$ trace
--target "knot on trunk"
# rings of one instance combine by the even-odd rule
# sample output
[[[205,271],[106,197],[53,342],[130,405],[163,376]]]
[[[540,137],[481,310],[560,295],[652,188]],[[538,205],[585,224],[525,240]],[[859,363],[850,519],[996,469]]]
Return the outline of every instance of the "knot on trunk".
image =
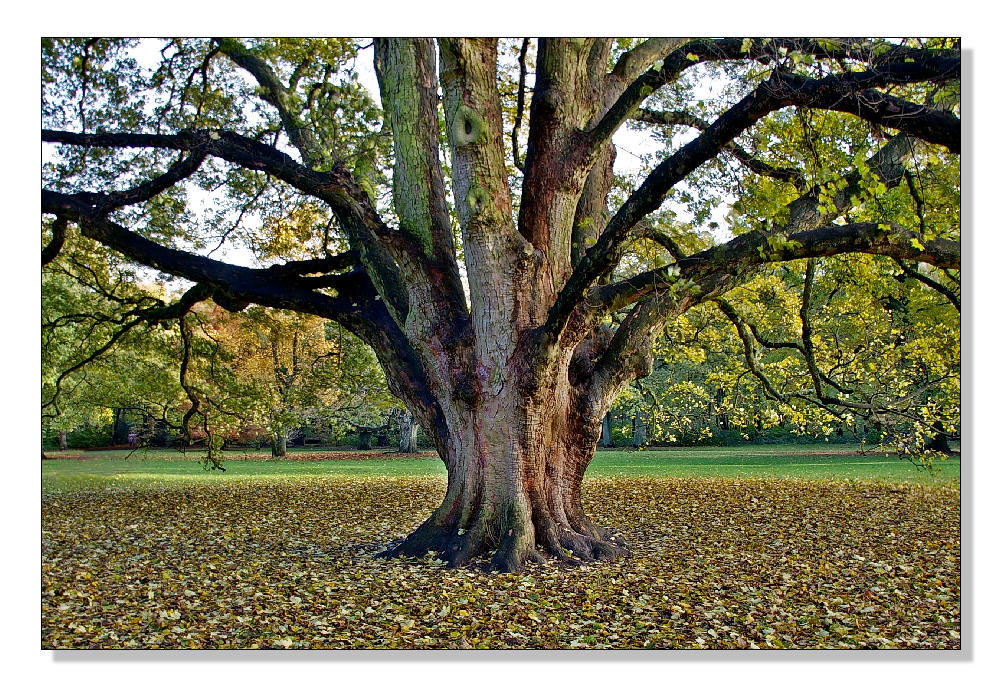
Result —
[[[455,146],[465,146],[474,144],[482,140],[485,134],[485,124],[483,118],[473,109],[463,104],[458,107],[455,116],[452,135]]]

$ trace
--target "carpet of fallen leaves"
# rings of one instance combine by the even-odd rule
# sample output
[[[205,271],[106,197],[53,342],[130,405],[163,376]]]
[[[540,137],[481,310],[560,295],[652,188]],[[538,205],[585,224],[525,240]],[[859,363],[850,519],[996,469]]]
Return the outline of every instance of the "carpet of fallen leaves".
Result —
[[[126,489],[53,493],[43,496],[42,551],[42,647],[56,648],[960,648],[960,495],[957,489],[785,480],[601,478],[585,482],[586,505],[598,524],[617,527],[634,552],[630,559],[570,569],[547,563],[515,576],[489,573],[479,565],[450,571],[434,558],[383,560],[374,555],[418,524],[441,500],[443,479],[377,476],[312,479],[253,479],[169,489]]]

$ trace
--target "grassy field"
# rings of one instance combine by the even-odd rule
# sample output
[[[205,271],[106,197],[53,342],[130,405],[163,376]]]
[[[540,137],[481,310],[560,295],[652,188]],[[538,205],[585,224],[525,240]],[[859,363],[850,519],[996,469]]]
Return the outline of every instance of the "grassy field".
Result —
[[[53,458],[42,462],[42,490],[51,491],[122,486],[175,485],[227,482],[250,477],[372,476],[445,476],[445,467],[436,455],[406,456],[379,453],[358,454],[323,451],[293,452],[288,460],[272,460],[266,452],[229,452],[224,472],[204,469],[199,453],[156,450],[73,451],[48,453]],[[960,474],[960,456],[954,455],[929,472],[893,455],[876,454],[858,455],[853,445],[818,444],[753,446],[728,448],[706,447],[642,450],[600,450],[588,470],[588,479],[612,476],[759,478],[788,478],[886,482],[934,486],[958,486]],[[341,458],[322,458],[334,455]]]
[[[203,470],[197,455],[174,452],[66,452],[42,463],[41,647],[49,649],[110,648],[488,648],[742,648],[852,648],[958,649],[961,645],[960,523],[959,460],[956,455],[931,473],[894,458],[855,455],[850,447],[788,446],[599,452],[584,481],[584,509],[599,525],[611,528],[632,550],[629,558],[569,568],[550,562],[513,575],[490,573],[484,560],[453,570],[434,557],[383,560],[377,554],[414,529],[440,502],[445,490],[444,466],[437,457],[315,452],[274,462],[265,454],[231,454],[225,472]]]

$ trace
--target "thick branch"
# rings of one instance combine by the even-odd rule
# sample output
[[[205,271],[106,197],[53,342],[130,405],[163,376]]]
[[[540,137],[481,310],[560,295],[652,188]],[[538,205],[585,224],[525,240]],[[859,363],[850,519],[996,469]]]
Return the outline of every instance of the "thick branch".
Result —
[[[555,340],[586,290],[597,278],[617,265],[623,253],[626,242],[631,239],[631,229],[645,216],[660,207],[670,188],[719,152],[731,139],[776,107],[763,84],[721,116],[700,136],[656,167],[643,183],[619,209],[597,241],[583,257],[564,286],[552,308],[545,328],[547,340]]]
[[[798,188],[805,184],[805,179],[802,173],[795,168],[774,166],[754,156],[732,141],[722,149],[730,154],[754,173],[793,184]],[[634,119],[644,123],[670,126],[675,125],[682,125],[704,131],[711,125],[703,119],[684,111],[653,111],[645,109],[638,109]]]
[[[750,271],[772,262],[828,256],[853,252],[882,255],[925,262],[937,266],[957,268],[960,264],[960,242],[942,239],[922,240],[913,232],[894,225],[871,223],[827,226],[790,235],[787,246],[777,250],[771,248],[764,233],[756,232],[740,236],[727,243],[687,257],[667,267],[644,272],[623,281],[593,288],[587,295],[585,303],[589,317],[579,322],[585,326],[603,315],[641,301],[662,304],[685,309],[729,290]],[[671,290],[682,277],[686,282],[683,292]]]
[[[642,184],[619,209],[595,244],[582,259],[560,293],[550,313],[546,327],[547,339],[556,338],[587,289],[597,278],[616,266],[632,236],[632,230],[643,217],[660,207],[671,188],[701,165],[717,154],[739,134],[770,112],[789,105],[817,105],[818,101],[842,110],[861,102],[856,89],[865,86],[940,79],[957,74],[958,58],[931,58],[924,62],[884,66],[872,71],[831,76],[822,80],[810,80],[776,73],[721,116],[698,137],[657,166]],[[932,136],[931,141],[959,136],[960,123],[954,116],[872,92],[885,99],[872,107],[880,112],[893,109],[889,114],[894,125],[908,133]],[[901,120],[895,115],[905,112],[909,117]],[[948,127],[940,126],[943,117]],[[832,97],[839,94],[839,101]]]
[[[785,105],[794,105],[831,110],[852,114],[872,123],[896,129],[931,143],[942,145],[954,153],[961,153],[961,120],[949,111],[934,109],[886,94],[871,87],[882,86],[891,83],[906,83],[958,79],[960,67],[960,59],[940,58],[921,63],[904,63],[869,72],[835,75],[817,80],[783,73],[777,85],[776,96]]]
[[[937,267],[961,268],[960,242],[940,238],[930,239],[922,238],[915,232],[895,224],[861,222],[852,224],[826,226],[788,235],[788,244],[783,243],[777,248],[770,248],[765,233],[753,232],[740,236],[727,243],[707,250],[680,261],[682,275],[695,268],[700,276],[707,271],[725,271],[733,274],[745,267],[764,263],[834,255],[854,252],[892,257],[927,263]]]
[[[636,79],[655,62],[666,57],[683,46],[690,39],[684,38],[668,38],[658,37],[648,39],[621,55],[612,70],[611,75],[624,81],[629,84]]]
[[[197,150],[249,169],[263,171],[301,191],[328,203],[351,239],[352,246],[360,252],[365,265],[399,323],[403,321],[408,310],[407,297],[396,267],[383,244],[406,245],[408,239],[383,223],[367,194],[343,166],[337,165],[328,171],[313,171],[275,148],[235,133],[217,130],[183,131],[169,135],[134,133],[106,133],[88,134],[42,130],[42,141],[81,146],[93,146],[119,148],[162,148],[191,151]],[[93,193],[80,193],[88,196],[93,200]]]
[[[332,318],[337,310],[329,296],[300,288],[289,282],[280,281],[289,273],[281,266],[275,271],[241,267],[180,250],[162,246],[103,217],[98,210],[76,197],[48,190],[42,190],[42,212],[56,214],[79,224],[83,234],[139,263],[216,289],[227,295],[239,297],[251,302],[288,309],[295,309]]]
[[[65,242],[65,234],[68,222],[66,218],[58,216],[51,227],[52,236],[51,240],[42,251],[41,261],[41,265],[45,266],[55,259]]]
[[[230,38],[217,39],[221,51],[237,64],[253,76],[260,86],[262,95],[266,101],[276,108],[283,126],[291,141],[309,167],[316,167],[323,162],[324,153],[315,135],[301,120],[298,114],[292,112],[291,107],[297,98],[296,94],[283,84],[272,68],[261,58],[253,53],[237,40]]]
[[[606,142],[644,100],[657,89],[674,80],[687,68],[708,61],[749,59],[767,62],[776,61],[783,55],[793,51],[825,58],[848,58],[870,60],[872,56],[866,53],[863,43],[816,41],[808,39],[783,39],[749,40],[749,45],[742,39],[704,40],[689,42],[666,56],[660,68],[646,71],[628,86],[589,133],[592,149]],[[939,51],[898,48],[889,52],[879,60],[897,60],[902,62],[876,66],[866,73],[848,73],[854,75],[879,75],[875,78],[858,80],[854,89],[871,88],[887,84],[958,78],[958,59],[956,51]]]
[[[90,134],[48,130],[42,129],[42,141],[80,146],[120,148],[159,148],[203,152],[249,169],[267,172],[298,190],[327,202],[342,221],[363,223],[370,229],[384,233],[388,231],[371,205],[367,195],[343,167],[335,166],[331,171],[321,172],[312,170],[275,148],[236,133],[220,130],[186,130],[171,134],[119,133],[100,133]]]
[[[353,251],[349,251],[329,257],[290,261],[283,264],[270,267],[269,271],[275,274],[294,276],[298,275],[322,273],[345,270],[360,262],[360,253]]]
[[[431,39],[375,39],[375,67],[387,120],[393,134],[394,153],[393,180],[393,200],[402,230],[412,235],[414,242],[443,263],[454,256],[454,244],[440,160],[438,108],[439,104],[435,49]]]

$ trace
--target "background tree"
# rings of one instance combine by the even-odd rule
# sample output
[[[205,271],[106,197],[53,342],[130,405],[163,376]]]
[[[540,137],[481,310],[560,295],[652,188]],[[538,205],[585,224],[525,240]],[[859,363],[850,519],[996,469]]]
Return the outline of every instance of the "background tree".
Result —
[[[125,444],[128,436],[126,418],[146,425],[146,436],[156,427],[179,433],[180,411],[188,402],[178,381],[179,333],[175,322],[179,313],[163,310],[168,293],[162,284],[144,280],[128,267],[116,262],[92,242],[74,236],[66,240],[64,252],[43,266],[42,277],[42,412],[43,435],[57,435],[61,447],[66,443],[67,432],[83,427],[95,430],[110,426],[109,436],[92,438],[101,444]]]
[[[764,437],[772,429],[821,439],[878,444],[926,464],[933,461],[935,452],[947,451],[947,438],[956,434],[955,423],[960,419],[958,294],[925,275],[911,276],[912,268],[879,258],[839,258],[816,261],[812,272],[794,265],[761,274],[720,300],[693,309],[672,324],[657,346],[653,372],[625,390],[614,408],[619,420],[634,418],[637,409],[656,423],[651,437],[657,442],[728,442]],[[951,282],[946,275],[936,271],[942,282]]]
[[[288,440],[307,426],[344,428],[357,419],[370,419],[391,408],[395,401],[389,394],[371,351],[352,335],[317,317],[258,307],[227,315],[219,309],[199,324],[209,349],[195,376],[214,390],[208,404],[249,426],[259,425],[266,431],[275,457],[285,456]]]
[[[52,225],[42,260],[60,247],[60,230],[69,224],[118,255],[193,283],[172,310],[208,298],[232,312],[256,304],[332,318],[374,348],[391,390],[417,418],[448,468],[448,488],[441,506],[390,554],[440,551],[453,566],[492,550],[494,567],[512,571],[545,553],[571,562],[621,555],[624,549],[584,515],[580,485],[598,440],[601,419],[623,388],[651,370],[653,345],[664,325],[700,304],[721,298],[772,265],[848,253],[878,254],[954,272],[960,265],[958,231],[946,209],[930,210],[941,198],[879,203],[910,174],[922,179],[953,166],[961,145],[956,100],[960,65],[957,41],[738,39],[712,40],[545,39],[505,44],[519,49],[516,62],[501,61],[495,39],[376,39],[374,47],[383,121],[351,71],[358,47],[348,40],[167,41],[154,69],[139,64],[135,41],[43,41],[43,141],[58,146],[44,169],[43,212]],[[690,124],[694,138],[671,142],[662,158],[619,205],[612,195],[615,131],[633,119]],[[713,236],[710,248],[690,245],[690,229],[653,216],[672,195],[691,206],[698,227],[723,190],[734,194],[747,185],[762,188],[756,204],[734,209],[730,236]],[[263,245],[276,224],[247,222],[281,209],[313,211],[317,219],[286,245]],[[264,260],[254,268],[213,259],[211,245],[239,242]],[[661,266],[643,269],[629,258],[631,249],[646,241],[664,248]],[[507,125],[499,84],[518,84],[513,121]],[[812,159],[797,170],[799,140],[785,136],[798,122]],[[712,179],[712,169],[736,161],[741,167],[730,176]],[[222,196],[198,209],[196,188]],[[517,79],[497,74],[503,63],[518,66]],[[820,377],[820,402],[835,396]],[[641,109],[655,93],[656,116]],[[534,64],[533,87],[519,72]],[[721,83],[711,99],[701,92]]]

